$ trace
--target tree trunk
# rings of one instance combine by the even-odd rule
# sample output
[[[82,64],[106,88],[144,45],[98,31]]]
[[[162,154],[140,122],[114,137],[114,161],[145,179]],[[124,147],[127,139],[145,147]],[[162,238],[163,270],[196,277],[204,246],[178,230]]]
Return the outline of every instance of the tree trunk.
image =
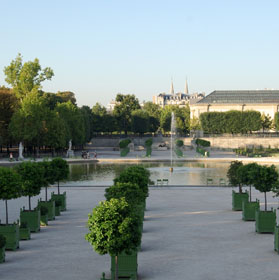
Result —
[[[239,186],[239,193],[242,193],[242,188],[240,183]]]
[[[29,198],[29,209],[31,212],[31,196],[27,197]]]
[[[267,203],[266,192],[264,193],[265,197],[265,211],[267,211]]]
[[[115,280],[118,280],[118,256],[115,256]]]
[[[60,194],[60,190],[59,181],[58,179],[58,194]]]
[[[47,203],[47,185],[45,188],[45,200]]]
[[[6,212],[6,225],[8,225],[8,207],[7,200],[5,200]]]
[[[251,185],[249,185],[250,191],[250,203],[252,200],[252,196],[251,189]]]

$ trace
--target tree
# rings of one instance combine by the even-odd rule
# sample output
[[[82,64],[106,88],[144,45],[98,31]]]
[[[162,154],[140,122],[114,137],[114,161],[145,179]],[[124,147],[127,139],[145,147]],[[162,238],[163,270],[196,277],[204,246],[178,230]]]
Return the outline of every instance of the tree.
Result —
[[[262,114],[261,117],[261,125],[263,132],[266,130],[270,130],[272,127],[272,120],[270,116],[268,114],[267,116],[264,114]]]
[[[70,91],[66,91],[62,92],[58,91],[59,92],[55,95],[62,100],[59,102],[64,103],[65,103],[69,101],[74,105],[76,105],[76,100],[75,95],[74,93]]]
[[[143,110],[147,112],[149,116],[149,127],[148,131],[151,132],[156,132],[160,126],[160,121],[161,109],[159,105],[151,102],[146,102],[145,104],[144,102]]]
[[[99,103],[96,103],[92,108],[92,131],[99,133],[104,131],[105,129],[105,119],[107,115],[107,113],[106,108]]]
[[[274,165],[268,166],[263,166],[259,165],[258,168],[257,172],[255,172],[254,177],[254,185],[257,190],[264,193],[265,201],[265,211],[267,211],[267,200],[266,193],[272,190],[273,189],[278,189],[278,174]]]
[[[243,163],[239,161],[232,161],[229,168],[227,172],[227,176],[229,180],[230,184],[230,185],[234,186],[238,186],[239,188],[239,193],[242,193],[242,183],[238,172],[239,168],[243,166]]]
[[[126,95],[118,94],[116,97],[116,101],[117,103],[114,108],[113,113],[117,120],[118,121],[119,129],[124,131],[127,136],[127,132],[131,130],[131,125],[132,111],[134,111],[141,108],[140,107],[139,102],[135,95],[129,95],[131,94]]]
[[[96,252],[102,255],[107,254],[107,253],[115,257],[116,270],[115,279],[118,279],[118,255],[124,252],[129,253],[137,249],[140,244],[141,240],[140,222],[138,217],[125,200],[125,198],[117,199],[112,198],[110,201],[102,201],[98,206],[94,208],[92,213],[89,216],[88,221],[89,233],[85,235],[86,240],[90,243]]]
[[[1,200],[5,200],[6,216],[6,224],[8,224],[8,200],[17,198],[21,196],[22,187],[21,186],[21,179],[20,177],[13,169],[5,167],[0,167],[0,198]]]
[[[69,174],[69,166],[66,160],[65,160],[61,158],[54,158],[50,163],[52,167],[54,179],[55,182],[57,182],[58,192],[59,195],[60,193],[60,191],[59,182],[63,180],[67,179],[67,178]]]
[[[41,88],[41,83],[46,80],[50,80],[54,75],[53,70],[48,67],[41,69],[41,65],[39,64],[39,60],[35,57],[34,61],[30,61],[23,63],[21,54],[19,54],[14,61],[13,59],[9,66],[4,68],[4,72],[6,76],[5,81],[14,88],[13,90],[17,97],[22,101],[29,93],[35,89],[37,90]]]
[[[80,111],[82,115],[84,124],[85,132],[85,140],[86,142],[90,142],[91,139],[93,134],[92,129],[92,123],[93,119],[92,112],[89,106],[82,106],[80,109]]]
[[[192,117],[194,118],[190,119],[190,130],[196,131],[194,130],[200,130],[201,128],[201,127],[200,123],[199,118],[198,118],[194,116]]]
[[[133,110],[131,117],[131,130],[132,132],[141,134],[141,135],[147,132],[148,132],[149,126],[149,116],[147,112],[141,109],[139,109],[134,111]]]
[[[21,163],[15,167],[15,171],[21,176],[22,186],[22,195],[24,196],[28,196],[29,206],[29,210],[31,210],[31,197],[35,196],[40,194],[41,188],[43,185],[43,171],[40,165],[39,165],[35,162],[23,162]]]

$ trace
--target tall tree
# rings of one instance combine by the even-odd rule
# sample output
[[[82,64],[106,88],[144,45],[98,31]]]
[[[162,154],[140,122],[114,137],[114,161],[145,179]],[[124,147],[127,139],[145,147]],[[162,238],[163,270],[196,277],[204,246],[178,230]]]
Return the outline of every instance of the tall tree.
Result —
[[[131,125],[131,131],[133,131],[135,133],[143,134],[149,131],[149,116],[147,112],[141,109],[139,109],[132,112]]]
[[[53,70],[48,67],[42,69],[38,59],[36,58],[32,61],[30,61],[23,63],[21,54],[17,54],[19,55],[10,63],[10,65],[4,68],[4,72],[6,76],[5,81],[13,87],[14,92],[18,98],[22,101],[32,90],[37,89],[37,90],[41,88],[41,83],[46,80],[50,80],[54,75]]]
[[[135,110],[140,109],[140,107],[138,99],[133,95],[127,94],[129,95],[118,94],[116,97],[116,101],[117,103],[114,108],[113,113],[117,119],[118,120],[119,128],[120,130],[124,131],[127,136],[127,132],[131,130],[131,126],[132,112]]]

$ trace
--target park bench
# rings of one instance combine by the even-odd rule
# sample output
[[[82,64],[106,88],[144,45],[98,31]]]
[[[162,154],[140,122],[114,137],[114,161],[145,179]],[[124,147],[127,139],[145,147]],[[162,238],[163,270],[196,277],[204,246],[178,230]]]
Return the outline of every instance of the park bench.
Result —
[[[219,180],[219,184],[221,187],[221,185],[225,186],[226,184],[226,180],[224,178],[220,178]]]
[[[168,179],[163,179],[162,182],[163,185],[168,185],[168,181],[169,183]]]
[[[162,185],[162,179],[157,179],[157,185]]]
[[[207,178],[207,185],[212,185],[213,183],[213,179],[211,178]]]

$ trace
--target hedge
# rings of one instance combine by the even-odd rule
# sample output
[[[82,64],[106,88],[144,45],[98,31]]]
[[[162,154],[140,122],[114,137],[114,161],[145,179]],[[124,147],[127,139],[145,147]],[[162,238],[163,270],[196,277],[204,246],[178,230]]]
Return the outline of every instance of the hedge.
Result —
[[[131,140],[129,139],[124,139],[119,142],[119,147],[122,149],[127,147],[131,142]]]
[[[197,146],[206,147],[210,147],[210,141],[205,140],[198,138],[195,142]]]
[[[147,139],[145,142],[145,146],[148,146],[146,147],[151,146],[152,146],[153,142],[153,139],[151,138]]]
[[[182,140],[178,139],[177,139],[175,143],[177,147],[182,147],[184,144]]]

